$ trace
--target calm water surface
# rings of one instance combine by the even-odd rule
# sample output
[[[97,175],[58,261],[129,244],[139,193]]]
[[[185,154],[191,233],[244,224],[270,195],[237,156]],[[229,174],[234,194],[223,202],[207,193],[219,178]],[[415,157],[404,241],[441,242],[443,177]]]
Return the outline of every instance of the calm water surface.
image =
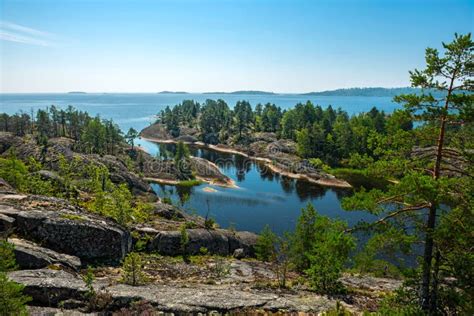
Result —
[[[268,171],[262,172],[262,166],[237,155],[223,154],[201,149],[192,149],[193,155],[214,161],[225,159],[226,163],[222,167],[222,171],[234,180],[239,187],[235,189],[225,188],[205,184],[191,188],[178,188],[154,184],[152,186],[160,196],[168,196],[178,203],[183,200],[185,209],[205,216],[207,212],[223,227],[233,226],[238,229],[259,232],[266,223],[278,233],[293,229],[301,208],[312,202],[321,214],[341,218],[352,224],[367,217],[367,213],[357,212],[348,212],[341,209],[340,200],[344,195],[350,194],[350,190],[332,189],[280,176]],[[331,105],[336,108],[340,107],[350,114],[368,111],[373,105],[390,113],[398,106],[388,97],[327,97],[292,95],[240,95],[218,94],[0,94],[0,112],[11,114],[21,111],[28,113],[53,104],[61,108],[72,105],[91,114],[114,120],[125,131],[132,127],[139,130],[154,122],[154,115],[168,105],[172,106],[186,99],[193,99],[202,102],[206,99],[223,99],[232,107],[237,100],[247,100],[253,105],[270,102],[285,108],[293,107],[297,103],[309,100],[324,107]],[[144,140],[137,140],[152,156],[163,152],[164,147]],[[215,190],[208,191],[209,186]]]

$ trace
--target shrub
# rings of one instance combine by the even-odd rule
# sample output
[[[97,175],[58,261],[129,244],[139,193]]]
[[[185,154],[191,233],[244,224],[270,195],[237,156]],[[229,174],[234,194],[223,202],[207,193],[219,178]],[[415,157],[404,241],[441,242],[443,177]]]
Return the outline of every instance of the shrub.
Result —
[[[268,225],[266,225],[258,237],[255,247],[255,252],[258,259],[264,261],[269,261],[275,256],[276,248],[277,237],[272,231]]]
[[[312,205],[308,203],[307,207],[302,209],[300,217],[298,219],[294,234],[291,239],[291,255],[292,261],[297,271],[302,272],[310,267],[309,257],[308,259],[307,255],[313,246],[315,239],[315,234],[314,227],[316,219],[316,211]]]
[[[206,229],[212,229],[215,227],[215,223],[216,224],[214,219],[212,218],[206,218],[204,224]]]
[[[16,283],[8,279],[6,273],[0,272],[0,316],[24,315],[28,315],[28,313],[25,304],[28,303],[31,299],[30,297],[26,296],[22,293],[24,286]]]
[[[122,268],[124,273],[123,278],[123,282],[130,285],[135,286],[145,283],[145,276],[143,272],[143,263],[140,254],[135,252],[131,252],[124,259]]]
[[[338,292],[342,289],[342,285],[338,280],[345,265],[349,257],[349,253],[355,246],[354,238],[344,232],[347,226],[344,222],[330,219],[330,218],[316,214],[316,219],[313,228],[315,237],[310,249],[306,254],[310,264],[309,268],[305,270],[313,289],[320,293],[329,294],[333,294]]]
[[[0,272],[5,272],[13,270],[17,267],[16,266],[14,251],[14,245],[4,240],[0,241]]]

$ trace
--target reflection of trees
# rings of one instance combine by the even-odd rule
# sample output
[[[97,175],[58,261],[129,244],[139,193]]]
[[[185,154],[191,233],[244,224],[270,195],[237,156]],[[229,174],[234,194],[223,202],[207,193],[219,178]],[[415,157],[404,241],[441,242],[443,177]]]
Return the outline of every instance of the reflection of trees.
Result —
[[[281,186],[285,193],[292,193],[295,189],[295,180],[291,179],[292,178],[282,176],[280,182]]]
[[[260,175],[262,179],[272,181],[276,178],[277,174],[273,172],[270,168],[263,164],[258,164],[259,170]]]
[[[318,198],[323,197],[327,190],[327,188],[310,183],[305,181],[301,181],[297,180],[295,185],[297,196],[298,194],[299,199],[303,202],[309,199]]]
[[[228,194],[224,194],[213,192],[215,193],[204,194],[198,191],[197,190],[194,194],[193,202],[194,201],[205,204],[206,206],[206,199],[209,199],[210,203],[216,208],[218,206],[228,206],[229,204],[233,204],[244,205],[249,207],[261,205],[267,205],[271,203],[267,200],[256,198],[246,197]]]
[[[168,144],[158,143],[157,146],[158,146],[159,154],[160,157],[166,160],[167,159],[173,159],[174,156],[176,151],[176,145],[174,144]]]
[[[340,200],[343,198],[351,196],[354,192],[353,189],[348,188],[348,189],[339,188],[337,189],[333,188],[335,189],[331,189],[336,193],[337,198]]]
[[[245,180],[245,175],[251,170],[252,162],[247,158],[239,155],[235,155],[234,158],[235,165],[236,169],[236,175],[237,179],[241,182],[241,181]]]
[[[185,203],[189,200],[191,195],[193,191],[193,187],[191,186],[182,186],[178,185],[177,187],[176,185],[176,192],[180,200],[181,207],[182,205],[183,207]]]

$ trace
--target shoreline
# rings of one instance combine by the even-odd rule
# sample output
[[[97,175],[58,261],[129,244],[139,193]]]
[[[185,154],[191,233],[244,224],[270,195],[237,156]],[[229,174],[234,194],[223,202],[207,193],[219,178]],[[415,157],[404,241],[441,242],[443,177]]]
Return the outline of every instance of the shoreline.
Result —
[[[231,181],[232,182],[228,183],[219,182],[214,179],[206,178],[198,176],[196,176],[196,180],[198,180],[204,183],[221,187],[228,188],[238,189],[240,187],[235,184],[235,181],[231,180]],[[146,181],[155,183],[159,184],[172,185],[176,186],[180,185],[181,180],[176,180],[160,178],[148,177],[147,177],[142,178]]]
[[[344,188],[353,188],[347,181],[338,179],[337,178],[331,179],[313,179],[304,174],[288,172],[274,165],[270,159],[261,157],[251,156],[243,152],[230,148],[223,148],[219,146],[213,145],[208,145],[201,141],[193,142],[182,141],[184,144],[212,150],[219,152],[232,154],[236,154],[256,161],[263,162],[268,168],[274,172],[287,177],[294,179],[303,180],[312,183],[327,187]],[[179,141],[168,139],[160,139],[152,137],[142,136],[138,136],[144,140],[164,144],[175,144]]]

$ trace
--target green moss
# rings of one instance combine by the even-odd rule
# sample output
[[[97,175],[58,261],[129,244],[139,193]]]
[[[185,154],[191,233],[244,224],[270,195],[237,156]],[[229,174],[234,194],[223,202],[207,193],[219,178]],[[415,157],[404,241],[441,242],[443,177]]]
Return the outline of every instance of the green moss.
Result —
[[[61,214],[60,217],[62,218],[71,220],[76,221],[85,221],[85,218],[83,216],[74,214]]]

